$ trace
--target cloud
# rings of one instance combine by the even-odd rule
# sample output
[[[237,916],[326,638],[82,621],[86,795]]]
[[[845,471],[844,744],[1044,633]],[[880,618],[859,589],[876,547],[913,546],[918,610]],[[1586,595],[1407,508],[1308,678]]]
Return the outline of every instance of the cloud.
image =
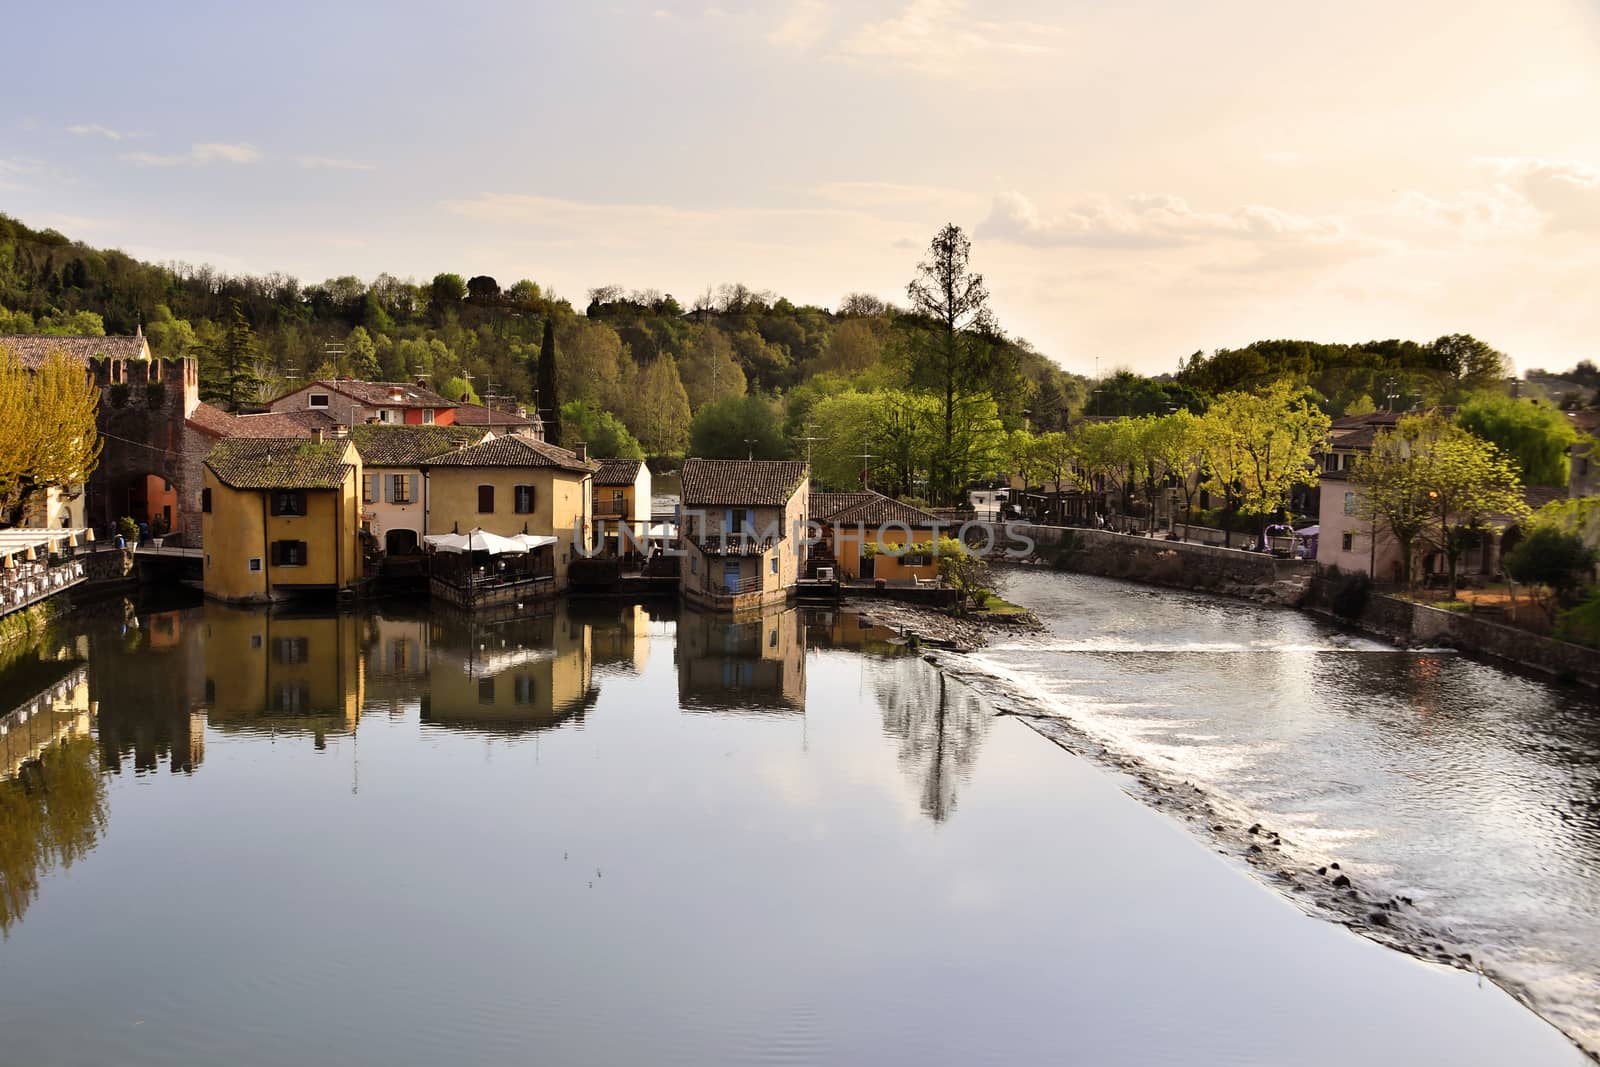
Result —
[[[162,167],[209,164],[214,162],[249,163],[257,161],[263,157],[258,149],[247,143],[206,142],[193,144],[187,153],[175,154],[160,154],[144,152],[124,154],[121,158],[140,166]]]
[[[296,158],[296,162],[303,168],[312,169],[324,169],[358,171],[371,171],[376,169],[374,164],[362,161],[332,157],[310,156],[301,156]]]
[[[832,21],[833,13],[829,5],[821,0],[792,0],[786,13],[777,26],[767,34],[767,40],[775,45],[800,50],[807,50],[817,45],[826,34]]]
[[[113,141],[121,141],[133,135],[95,123],[73,124],[65,128],[68,132],[80,136],[97,136]]]
[[[995,197],[989,215],[977,226],[976,235],[1036,247],[1147,248],[1184,245],[1207,239],[1226,239],[1259,242],[1287,241],[1332,242],[1345,237],[1345,227],[1338,219],[1299,215],[1268,206],[1248,205],[1226,212],[1196,211],[1183,198],[1168,194],[1138,194],[1115,202],[1104,198],[1086,202],[1058,216],[1044,217],[1027,197],[1017,192],[1005,192]]]
[[[1600,170],[1586,163],[1528,158],[1479,159],[1478,166],[1493,170],[1534,209],[1542,215],[1544,228],[1549,232],[1581,232],[1600,229]]]
[[[968,16],[966,0],[911,0],[893,16],[863,25],[839,43],[835,54],[842,59],[876,63],[888,63],[929,74],[963,77],[971,74],[970,64],[979,60],[1014,60],[1049,56],[1059,51],[1062,34],[1060,27],[1021,21],[991,21]]]

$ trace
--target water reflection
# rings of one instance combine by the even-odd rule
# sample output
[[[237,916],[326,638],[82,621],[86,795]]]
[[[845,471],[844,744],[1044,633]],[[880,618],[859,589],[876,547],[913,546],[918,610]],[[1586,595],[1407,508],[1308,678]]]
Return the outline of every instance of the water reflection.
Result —
[[[25,648],[0,670],[0,692],[15,703],[0,716],[0,934],[7,934],[37,896],[41,876],[56,867],[65,868],[94,848],[106,820],[105,788],[95,756],[95,744],[91,734],[95,712],[86,669],[75,646],[44,655],[39,648]]]
[[[310,735],[317,749],[325,748],[328,735],[354,732],[362,706],[365,677],[361,655],[359,618],[353,615],[303,615],[236,609],[208,603],[204,610],[204,697],[208,723],[215,729]]]
[[[135,774],[155,772],[165,759],[172,773],[192,773],[204,759],[204,616],[196,610],[165,610],[139,615],[128,602],[116,601],[97,606],[85,629],[90,689],[100,703],[96,724],[102,765],[111,772],[122,772],[130,761]]]
[[[804,714],[805,706],[805,643],[801,612],[793,608],[746,617],[733,618],[686,610],[679,617],[675,652],[678,670],[679,704],[682,711],[754,711]]]
[[[593,684],[593,661],[589,626],[573,620],[562,605],[548,614],[492,622],[453,616],[438,617],[431,628],[428,655],[428,686],[421,705],[421,722],[432,726],[512,735],[555,728],[569,722],[580,724],[599,693]]]

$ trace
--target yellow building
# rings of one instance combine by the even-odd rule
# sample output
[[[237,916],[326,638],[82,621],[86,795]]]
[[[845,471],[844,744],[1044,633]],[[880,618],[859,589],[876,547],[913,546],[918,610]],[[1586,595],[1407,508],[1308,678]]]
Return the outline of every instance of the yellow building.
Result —
[[[428,687],[422,699],[422,722],[447,728],[504,734],[514,734],[554,728],[570,721],[580,722],[598,694],[593,685],[593,662],[589,626],[571,617],[563,603],[551,614],[519,617],[500,624],[463,623],[449,617],[435,619],[428,651]]]
[[[899,555],[898,549],[935,545],[941,534],[948,539],[957,533],[955,524],[943,523],[935,515],[874,491],[837,493],[813,492],[809,504],[810,518],[821,528],[822,542],[815,554],[819,561],[831,553],[837,579],[880,579],[903,584],[915,581],[931,582],[938,579],[938,558],[929,553],[909,551]],[[884,551],[881,546],[890,546],[892,551]]]
[[[783,602],[793,591],[806,563],[804,540],[808,515],[809,469],[805,462],[688,459],[682,472],[681,517],[684,557],[680,562],[680,590],[686,599],[720,610],[735,611]]]
[[[388,556],[409,556],[421,553],[424,509],[421,469],[431,460],[450,451],[483,442],[489,435],[484,428],[436,425],[400,425],[371,423],[350,427],[349,438],[356,446],[362,461],[362,518],[374,539]]]
[[[572,558],[590,545],[592,536],[591,482],[599,465],[587,459],[581,445],[577,453],[522,435],[506,435],[438,457],[422,465],[426,475],[423,535],[470,531],[476,528],[507,537],[523,533],[558,538],[553,550],[553,591],[564,591]]]
[[[607,459],[601,461],[593,483],[593,514],[598,528],[604,527],[605,543],[600,546],[609,556],[644,552],[651,520],[651,473],[642,459]],[[631,543],[621,533],[625,526],[629,532]]]
[[[354,585],[361,578],[360,523],[361,461],[356,447],[348,441],[237,438],[220,441],[205,460],[201,504],[204,553],[203,586],[207,596],[231,602],[265,602],[299,592],[340,590]]]
[[[362,655],[360,622],[356,615],[292,616],[211,604],[205,608],[205,691],[209,725],[217,729],[310,734],[320,749],[328,735],[354,732],[364,700],[364,663]]]

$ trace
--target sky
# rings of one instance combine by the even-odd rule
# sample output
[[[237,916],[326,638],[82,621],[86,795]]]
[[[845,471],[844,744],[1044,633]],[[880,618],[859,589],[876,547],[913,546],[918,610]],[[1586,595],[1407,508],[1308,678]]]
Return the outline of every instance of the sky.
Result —
[[[522,3],[55,4],[7,11],[6,91],[0,95],[0,212],[145,259],[296,276],[489,274],[505,285],[527,276],[582,307],[587,289],[606,284],[670,292],[686,304],[708,287],[735,281],[825,307],[858,290],[900,302],[929,239],[947,221],[966,229],[1000,324],[1074,372],[1170,371],[1189,353],[1280,337],[1343,342],[1470,332],[1505,350],[1522,370],[1600,357],[1600,0],[1348,0],[1340,5],[1190,0],[777,0],[761,3]]]

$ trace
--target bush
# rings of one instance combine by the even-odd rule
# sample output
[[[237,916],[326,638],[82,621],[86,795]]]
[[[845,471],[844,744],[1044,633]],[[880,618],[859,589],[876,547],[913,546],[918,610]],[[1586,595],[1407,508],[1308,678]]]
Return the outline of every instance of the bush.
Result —
[[[1558,639],[1600,648],[1600,591],[1592,591],[1582,605],[1560,612],[1557,618],[1554,633]]]
[[[1329,604],[1338,617],[1350,620],[1358,619],[1363,613],[1370,594],[1371,580],[1367,573],[1356,571],[1344,573],[1332,568],[1325,579],[1333,586]]]
[[[123,516],[117,520],[117,533],[129,542],[136,542],[139,534],[138,523],[129,516]]]
[[[1557,601],[1567,601],[1575,590],[1588,580],[1597,556],[1578,535],[1562,531],[1551,526],[1537,526],[1504,557],[1503,566],[1509,576],[1521,584],[1548,586]]]

